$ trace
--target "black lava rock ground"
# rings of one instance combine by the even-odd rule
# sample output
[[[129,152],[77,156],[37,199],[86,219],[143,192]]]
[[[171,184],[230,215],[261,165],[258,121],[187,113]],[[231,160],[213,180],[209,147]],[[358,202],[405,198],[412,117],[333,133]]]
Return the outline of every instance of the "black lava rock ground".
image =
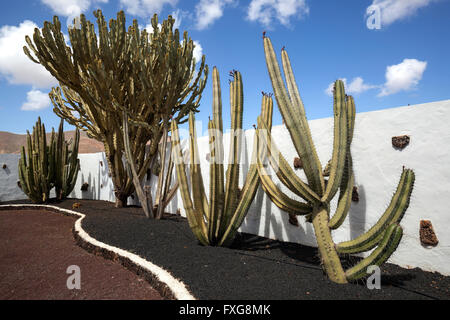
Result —
[[[335,284],[327,279],[319,264],[317,249],[297,244],[281,242],[246,234],[239,234],[232,248],[208,247],[200,245],[192,233],[185,218],[177,216],[168,216],[162,220],[150,220],[145,217],[140,207],[115,208],[113,203],[102,201],[69,199],[61,202],[53,201],[49,204],[80,212],[87,216],[82,223],[84,230],[98,240],[134,253],[169,271],[172,275],[185,283],[189,290],[197,299],[220,300],[262,300],[373,299],[450,299],[450,277],[438,273],[426,272],[418,268],[412,269],[405,269],[392,264],[382,265],[381,290],[369,290],[363,281],[346,285]],[[351,265],[358,260],[350,257],[344,262]],[[78,209],[71,209],[74,202],[82,203]],[[29,201],[12,201],[1,204],[14,203],[29,203]]]

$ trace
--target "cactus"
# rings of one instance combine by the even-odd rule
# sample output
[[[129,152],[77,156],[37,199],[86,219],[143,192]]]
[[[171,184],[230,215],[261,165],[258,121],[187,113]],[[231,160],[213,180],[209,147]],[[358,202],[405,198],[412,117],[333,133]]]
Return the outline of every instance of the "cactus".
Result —
[[[279,152],[270,134],[262,134],[264,129],[267,133],[268,126],[260,116],[258,120],[258,171],[264,189],[273,202],[281,209],[291,214],[304,215],[313,225],[323,268],[331,281],[338,283],[345,283],[367,276],[367,267],[374,264],[379,265],[385,262],[396,249],[402,237],[402,229],[399,224],[408,207],[415,177],[413,170],[404,168],[396,191],[386,211],[372,228],[355,239],[336,244],[333,242],[331,231],[338,228],[345,219],[350,208],[354,181],[350,148],[353,136],[355,117],[355,106],[353,98],[345,94],[343,81],[335,81],[334,92],[334,136],[332,157],[325,170],[324,174],[312,140],[304,109],[286,50],[282,49],[282,62],[287,84],[287,91],[283,81],[278,63],[270,39],[264,36],[264,46],[267,65],[277,103],[296,150],[303,163],[304,170],[308,183],[302,181]],[[293,192],[304,200],[304,202],[292,199],[280,190],[272,181],[262,163],[267,157],[280,181]],[[368,251],[374,248],[373,252],[353,267],[345,271],[339,258],[339,254],[350,254]],[[339,196],[336,212],[330,217],[330,202],[339,190]],[[323,175],[329,175],[329,179],[325,180]]]
[[[75,139],[70,142],[66,142],[63,130],[63,119],[61,119],[57,135],[55,139],[55,136],[54,130],[52,130],[52,138],[53,152],[52,157],[54,158],[55,168],[54,183],[57,199],[60,200],[66,198],[74,188],[80,168],[80,163],[78,157],[78,150],[80,137],[80,133],[77,128],[75,132]],[[69,150],[69,144],[72,144],[71,148]]]
[[[190,172],[192,187],[193,200],[191,199],[179,137],[177,122],[172,122],[173,155],[175,159],[177,175],[184,206],[190,227],[202,245],[223,246],[231,245],[237,231],[244,219],[253,200],[260,182],[258,176],[256,161],[256,134],[253,148],[252,163],[248,171],[242,191],[238,188],[239,176],[239,161],[241,152],[243,101],[243,90],[241,74],[237,71],[232,72],[233,79],[230,83],[231,127],[230,159],[226,173],[226,182],[224,186],[223,143],[223,131],[220,81],[218,71],[214,67],[213,72],[213,118],[208,124],[210,140],[210,195],[209,204],[206,196],[200,166],[200,160],[196,138],[195,118],[192,112],[189,117],[190,143]],[[271,127],[273,102],[271,97],[264,95],[262,102],[262,116],[268,127]]]
[[[26,35],[25,54],[34,62],[43,65],[59,82],[59,87],[53,88],[49,95],[54,107],[53,111],[70,124],[86,132],[88,136],[103,143],[113,184],[117,207],[126,206],[128,198],[135,190],[132,173],[123,161],[125,140],[123,125],[125,110],[130,123],[129,129],[126,135],[133,138],[129,144],[132,157],[128,162],[134,165],[138,180],[142,180],[157,152],[159,142],[163,134],[164,126],[169,127],[171,117],[180,122],[186,121],[190,111],[197,112],[199,101],[206,82],[208,70],[204,55],[197,71],[193,56],[194,44],[185,31],[181,43],[179,30],[172,30],[175,21],[171,16],[163,22],[159,30],[157,15],[152,18],[153,33],[140,29],[136,19],[127,30],[124,11],[117,12],[117,19],[111,19],[108,25],[101,11],[97,10],[94,14],[97,19],[97,28],[81,14],[78,27],[70,27],[68,31],[71,46],[67,46],[58,16],[53,17],[53,22],[45,21],[42,31],[36,27],[32,39]],[[147,153],[145,146],[150,141],[150,147]]]
[[[64,140],[63,125],[63,120],[61,120],[57,136],[53,128],[50,143],[47,145],[45,127],[41,122],[40,116],[38,120],[33,128],[32,136],[27,130],[27,154],[23,145],[18,167],[19,171],[20,187],[34,203],[43,203],[48,201],[51,189],[55,187],[58,200],[64,199],[73,190],[79,169],[78,149],[80,134],[76,129],[75,142],[67,142]],[[70,143],[74,143],[70,149],[68,148]]]
[[[48,201],[50,191],[53,187],[55,159],[51,156],[54,147],[53,144],[47,145],[45,126],[41,122],[40,116],[33,129],[31,136],[27,129],[27,153],[24,148],[26,147],[22,146],[21,153],[21,157],[19,161],[18,169],[20,182],[20,186],[23,191],[30,199],[34,203],[43,203]]]

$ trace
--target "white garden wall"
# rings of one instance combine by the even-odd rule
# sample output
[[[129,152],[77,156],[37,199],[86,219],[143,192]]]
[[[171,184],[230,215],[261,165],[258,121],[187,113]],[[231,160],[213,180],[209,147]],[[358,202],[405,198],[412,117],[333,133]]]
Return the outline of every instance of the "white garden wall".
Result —
[[[371,227],[385,210],[397,185],[403,166],[414,169],[416,176],[415,186],[409,207],[401,223],[404,230],[404,236],[400,245],[389,261],[404,267],[419,267],[428,271],[436,271],[450,276],[450,185],[450,100],[357,114],[352,149],[355,177],[360,199],[358,203],[353,203],[346,221],[333,235],[336,242],[344,241],[355,237]],[[241,231],[284,241],[294,242],[312,246],[316,245],[312,226],[299,217],[300,227],[289,224],[287,215],[274,206],[260,188],[242,226]],[[103,152],[95,154],[80,154],[81,168],[77,183],[70,197],[114,201],[113,186],[108,174],[106,162]],[[27,198],[17,186],[17,167],[18,155],[0,155],[0,201]],[[320,160],[324,166],[331,156],[333,133],[333,118],[308,121]],[[286,159],[292,163],[296,154],[287,130],[284,126],[274,126],[272,133],[275,141]],[[419,224],[422,219],[431,220],[439,242],[435,248],[425,248],[419,242]],[[205,156],[209,152],[208,137],[202,137],[198,140],[203,176],[207,193],[209,184],[209,165]],[[254,130],[247,130],[245,139],[240,181],[247,172],[252,149]],[[406,134],[411,137],[410,144],[402,151],[392,148],[391,137]],[[167,210],[174,213],[179,207],[184,216],[184,210],[179,192]],[[228,159],[229,135],[224,135],[225,159]],[[288,194],[298,199],[278,181],[277,176],[272,175],[280,188]],[[88,192],[80,192],[80,186],[86,181],[90,185]],[[1,169],[2,163],[7,163],[8,170]],[[297,170],[298,174],[304,178],[303,171]],[[187,141],[182,141],[184,147]]]

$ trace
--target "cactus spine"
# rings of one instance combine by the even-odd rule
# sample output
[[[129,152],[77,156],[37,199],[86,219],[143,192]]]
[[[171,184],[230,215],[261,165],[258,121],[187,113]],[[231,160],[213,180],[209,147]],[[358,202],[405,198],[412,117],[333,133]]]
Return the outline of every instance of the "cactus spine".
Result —
[[[353,240],[335,244],[332,238],[331,230],[338,228],[345,219],[350,208],[354,179],[350,146],[353,135],[355,119],[355,106],[353,98],[345,94],[343,81],[335,81],[334,92],[334,133],[332,158],[324,170],[329,177],[325,181],[321,164],[316,153],[302,102],[286,50],[282,49],[282,62],[287,84],[286,90],[276,56],[269,38],[264,37],[264,47],[267,66],[278,105],[297,152],[302,161],[308,183],[304,183],[295,173],[288,163],[278,151],[271,136],[258,133],[258,169],[264,190],[278,207],[287,212],[304,215],[313,224],[323,267],[329,278],[336,283],[343,283],[365,277],[367,267],[373,264],[380,265],[385,262],[396,249],[402,237],[402,229],[399,224],[408,206],[415,178],[413,170],[404,169],[395,193],[388,208],[376,224],[367,232]],[[261,161],[267,157],[281,182],[292,191],[306,202],[293,200],[279,189],[268,176]],[[345,272],[340,261],[339,254],[364,252],[376,248],[370,255]],[[330,219],[330,202],[339,190],[339,197],[336,211]],[[258,120],[258,126],[262,129],[267,128],[261,116]]]
[[[220,80],[218,70],[213,68],[213,118],[208,124],[210,139],[210,196],[209,203],[206,196],[201,171],[196,135],[195,118],[192,112],[189,117],[190,143],[190,170],[193,200],[191,198],[186,172],[186,168],[181,150],[177,123],[172,121],[173,150],[180,189],[189,224],[194,234],[202,244],[216,246],[230,246],[237,231],[246,215],[256,193],[259,183],[256,161],[256,134],[252,157],[253,160],[246,177],[244,185],[240,194],[238,189],[239,175],[239,161],[242,149],[242,125],[243,103],[243,90],[241,74],[237,71],[232,72],[233,79],[230,83],[231,129],[230,157],[225,179],[223,160],[223,134]],[[267,123],[271,123],[273,104],[271,97],[264,95],[262,102],[262,116]]]

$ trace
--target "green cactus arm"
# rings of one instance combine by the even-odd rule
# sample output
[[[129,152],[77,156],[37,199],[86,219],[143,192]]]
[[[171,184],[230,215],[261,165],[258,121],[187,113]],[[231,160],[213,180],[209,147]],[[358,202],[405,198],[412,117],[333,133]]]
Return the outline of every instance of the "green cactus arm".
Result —
[[[243,130],[242,132],[243,110],[243,88],[242,77],[239,71],[233,73],[234,80],[230,84],[230,98],[231,120],[230,145],[229,163],[226,173],[225,200],[224,213],[222,228],[227,226],[235,211],[238,203],[239,174],[240,160],[242,148]]]
[[[403,233],[403,229],[396,223],[394,223],[389,226],[385,232],[382,240],[379,245],[369,256],[365,258],[356,265],[345,272],[346,277],[348,281],[354,281],[367,276],[367,268],[371,265],[375,265],[379,266],[386,262],[392,254],[397,248],[401,240]]]
[[[56,185],[55,184],[54,182],[57,174],[55,166],[55,146],[56,148],[55,139],[55,133],[54,128],[52,128],[51,139],[48,148],[48,152],[49,156],[48,161],[48,166],[49,168],[47,178],[51,183],[52,187]]]
[[[75,165],[71,165],[67,181],[66,186],[65,192],[64,193],[64,197],[66,197],[71,193],[75,186],[77,179],[78,173],[80,169],[80,163],[79,159],[76,159],[76,163]]]
[[[51,175],[56,191],[57,199],[63,199],[67,197],[73,189],[77,179],[79,168],[78,150],[79,146],[80,134],[78,127],[76,130],[74,140],[72,140],[70,150],[69,147],[69,143],[65,141],[63,126],[64,119],[61,119],[57,135],[52,130],[52,136],[50,156],[51,159],[50,164],[50,169],[53,165],[54,170],[54,174]]]
[[[330,166],[330,174],[324,195],[322,197],[322,201],[328,203],[335,195],[339,188],[346,163],[346,157],[348,149],[349,136],[348,115],[347,109],[350,107],[350,103],[347,102],[347,98],[345,94],[344,85],[343,81],[337,80],[334,86],[334,134],[333,151]]]
[[[259,179],[258,172],[255,164],[250,166],[241,194],[241,197],[237,206],[237,207],[228,223],[224,229],[222,236],[218,244],[220,246],[227,246],[231,245],[237,231],[241,225],[252,203],[257,191],[259,184]],[[255,149],[256,147],[256,140],[255,142]]]
[[[216,156],[220,146],[219,139],[217,137],[217,129],[214,121],[210,120],[208,125],[208,129],[210,134],[209,138],[210,156],[210,204],[209,208],[208,237],[211,243],[215,246],[217,239],[224,208],[224,202],[225,198],[223,186],[223,163],[219,163],[220,161]]]
[[[19,175],[19,179],[21,186],[22,191],[27,195],[30,194],[30,191],[28,183],[29,183],[27,169],[27,161],[26,157],[25,148],[26,147],[22,146],[21,151],[21,157],[19,161],[18,171]]]
[[[223,232],[219,244],[221,246],[230,246],[237,231],[241,225],[253,201],[260,183],[257,167],[257,141],[256,130],[255,132],[253,142],[253,148],[251,158],[251,163],[245,181],[237,207],[228,223],[226,228]],[[273,106],[273,102],[272,98],[264,95],[262,100],[261,111],[261,115],[268,127],[268,130],[271,130],[272,124]]]
[[[35,195],[36,191],[37,183],[37,181],[35,181],[35,171],[34,166],[35,160],[35,156],[33,153],[33,142],[32,137],[28,131],[27,129],[27,145],[28,159],[28,163],[25,163],[25,167],[24,169],[27,187],[30,197]]]
[[[213,119],[215,123],[216,128],[221,132],[223,132],[222,108],[221,88],[220,79],[219,73],[217,67],[216,68],[214,65],[212,74],[213,78]]]
[[[336,210],[334,214],[330,220],[328,225],[330,229],[334,230],[340,227],[346,218],[351,205],[353,188],[354,184],[354,175],[351,173],[349,178],[345,178],[345,183],[341,186],[341,190],[339,196],[338,204]]]
[[[338,244],[336,248],[339,253],[357,253],[367,251],[375,247],[380,242],[387,227],[392,224],[400,222],[409,205],[410,198],[414,185],[415,175],[413,171],[409,169],[403,169],[403,171],[396,191],[388,207],[376,224],[365,233],[353,240],[343,242]]]
[[[262,162],[261,161],[261,150],[259,141],[259,137],[257,140],[258,149],[257,164],[258,173],[264,190],[274,204],[278,206],[281,210],[298,215],[305,215],[311,213],[312,208],[308,204],[297,201],[292,199],[280,190],[272,180],[269,175]],[[256,132],[257,137],[260,135]]]
[[[258,117],[258,126],[262,129],[258,131],[258,137],[265,148],[267,148],[267,156],[271,165],[281,182],[293,192],[308,202],[319,202],[320,198],[316,192],[315,192],[297,176],[291,167],[277,147],[273,140],[271,135],[265,123]]]
[[[70,171],[68,180],[66,184],[65,195],[66,196],[68,196],[73,189],[75,185],[80,167],[80,161],[78,158],[79,143],[80,137],[80,132],[78,128],[77,128],[75,132],[75,138],[73,142],[70,152],[69,162],[70,166]]]
[[[189,118],[189,125],[190,137],[189,141],[190,145],[190,170],[192,185],[197,186],[192,189],[194,205],[195,210],[200,211],[207,221],[209,220],[209,206],[205,191],[202,175],[197,141],[197,136],[195,124],[195,116],[193,112],[191,112]]]
[[[328,215],[329,215],[328,208],[321,206],[316,206],[313,208],[312,219],[313,225],[319,252],[320,253],[321,261],[323,267],[331,281],[338,283],[348,283],[337,252],[334,243],[328,224],[329,220]]]
[[[351,205],[351,201],[354,183],[354,179],[352,159],[350,147],[352,141],[354,128],[355,118],[355,106],[353,98],[350,95],[347,100],[347,110],[348,120],[347,124],[348,132],[348,141],[347,148],[346,163],[343,171],[343,175],[341,180],[340,191],[339,197],[338,204],[336,211],[329,223],[329,227],[334,230],[341,226],[347,215]],[[327,166],[331,166],[331,161],[327,165]]]
[[[213,118],[208,127],[210,139],[209,145],[211,150],[210,151],[210,203],[208,216],[209,240],[214,243],[217,239],[218,233],[221,228],[221,221],[224,215],[225,197],[225,191],[224,186],[225,182],[224,173],[224,164],[223,127],[221,89],[220,80],[218,69],[214,66],[213,71]]]
[[[177,175],[178,182],[180,186],[180,192],[190,228],[199,241],[204,245],[209,245],[208,232],[202,213],[194,209],[190,195],[183,156],[180,145],[180,141],[177,122],[173,120],[171,124],[172,138],[172,142],[173,144],[172,149]]]
[[[267,130],[271,132],[272,126],[273,106],[273,101],[272,97],[267,95],[263,95],[262,101],[261,112],[261,116],[264,121],[264,125],[265,125]],[[255,155],[256,157],[256,152]]]
[[[49,198],[50,191],[53,186],[51,178],[53,174],[51,166],[52,157],[51,156],[52,147],[47,145],[45,127],[41,122],[40,116],[33,129],[32,134],[27,130],[27,151],[22,145],[21,156],[18,166],[19,177],[22,190],[29,198],[34,203],[39,203],[46,202]]]
[[[308,124],[304,112],[301,111],[301,106],[293,103],[299,103],[295,99],[295,92],[293,93],[294,97],[290,98],[285,88],[280,69],[270,39],[264,36],[264,47],[267,67],[271,80],[276,100],[293,142],[298,154],[304,162],[304,170],[311,188],[318,194],[322,195],[324,187],[324,180],[322,176],[321,165],[314,146]],[[285,63],[286,67],[285,73],[292,89],[295,84],[289,63]],[[284,59],[288,62],[288,58],[286,54]]]
[[[352,96],[348,96],[347,99],[347,106],[346,111],[347,109],[347,114],[348,140],[348,148],[350,149],[351,144],[353,140],[354,131],[355,123],[356,109],[354,99]]]

